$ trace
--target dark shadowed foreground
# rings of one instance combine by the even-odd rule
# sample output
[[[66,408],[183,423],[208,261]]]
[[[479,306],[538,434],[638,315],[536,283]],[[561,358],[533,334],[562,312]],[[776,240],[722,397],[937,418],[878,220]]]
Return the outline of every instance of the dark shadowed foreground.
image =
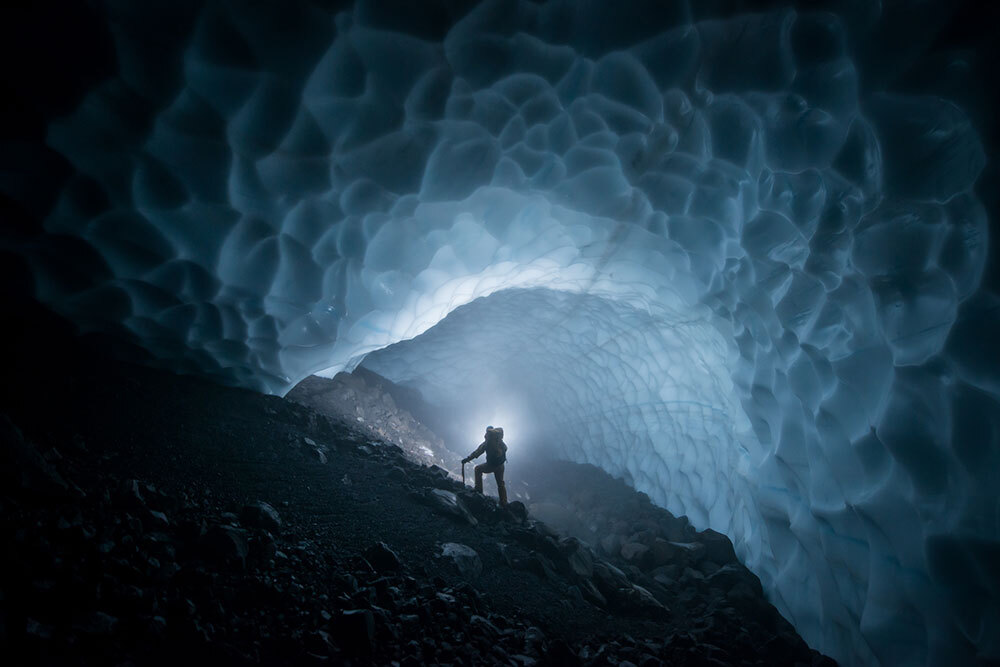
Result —
[[[114,365],[62,375],[6,402],[0,419],[2,580],[0,584],[0,635],[6,656],[23,656],[23,664],[175,664],[182,659],[234,664],[579,664],[816,665],[830,662],[809,648],[763,598],[758,580],[735,561],[728,538],[695,530],[594,468],[564,465],[559,485],[532,479],[532,515],[516,502],[512,512],[500,511],[493,500],[471,493],[441,469],[411,463],[400,450],[290,401],[136,367]],[[534,512],[577,537],[567,537],[535,519]]]

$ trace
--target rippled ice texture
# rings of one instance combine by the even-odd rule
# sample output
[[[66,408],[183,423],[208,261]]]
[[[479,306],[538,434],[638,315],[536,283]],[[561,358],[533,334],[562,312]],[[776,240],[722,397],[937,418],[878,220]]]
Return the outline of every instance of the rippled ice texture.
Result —
[[[985,163],[980,143],[963,110],[945,99],[880,93],[859,98],[859,75],[847,44],[862,12],[800,14],[786,9],[713,18],[701,3],[556,1],[484,2],[446,31],[418,9],[407,16],[373,0],[336,15],[299,3],[208,3],[185,31],[142,33],[140,11],[108,10],[120,69],[47,130],[47,145],[77,170],[45,222],[53,243],[30,251],[38,297],[82,327],[133,338],[160,365],[280,394],[311,372],[354,368],[367,354],[421,334],[457,308],[485,296],[425,338],[384,352],[371,363],[392,378],[419,382],[428,395],[452,400],[486,358],[504,360],[551,422],[563,454],[625,475],[659,504],[728,533],[773,600],[811,645],[846,663],[958,664],[978,653],[1000,658],[997,494],[1000,372],[982,356],[996,341],[996,298],[978,290],[987,247],[985,211],[970,190]],[[178,61],[171,77],[160,64]]]

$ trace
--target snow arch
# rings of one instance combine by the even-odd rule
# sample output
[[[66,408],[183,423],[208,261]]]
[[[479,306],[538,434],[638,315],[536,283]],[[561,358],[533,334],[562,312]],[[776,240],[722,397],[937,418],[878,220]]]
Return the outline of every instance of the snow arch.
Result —
[[[164,44],[142,39],[139,13],[111,17],[120,70],[47,128],[46,147],[76,170],[44,221],[52,244],[28,251],[39,299],[87,330],[112,331],[138,342],[160,365],[280,394],[310,372],[351,368],[368,353],[422,334],[453,310],[483,296],[485,312],[527,302],[526,332],[571,298],[581,316],[559,322],[558,336],[538,341],[532,353],[570,361],[585,348],[606,361],[583,366],[585,391],[538,379],[566,419],[568,454],[626,472],[657,501],[730,533],[776,604],[811,644],[847,663],[921,664],[1000,654],[995,573],[998,369],[976,362],[991,333],[978,330],[977,314],[995,309],[995,297],[978,289],[986,256],[986,216],[971,189],[986,161],[976,133],[957,104],[935,97],[860,93],[848,32],[866,17],[789,10],[707,16],[686,3],[502,2],[482,2],[445,30],[421,13],[403,20],[384,3],[364,2],[335,16],[306,2],[272,12],[211,2],[192,19],[190,34],[174,34],[174,75],[162,75]],[[454,337],[423,341],[440,355],[385,353],[380,369],[391,377],[422,376],[429,393],[458,383],[474,352]],[[624,398],[623,414],[587,421],[596,397],[611,390]],[[700,400],[666,410],[665,387]]]

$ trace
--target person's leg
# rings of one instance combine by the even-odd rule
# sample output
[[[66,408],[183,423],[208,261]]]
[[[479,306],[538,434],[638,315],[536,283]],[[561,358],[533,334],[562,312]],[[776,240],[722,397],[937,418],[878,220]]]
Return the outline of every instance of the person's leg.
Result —
[[[506,488],[504,480],[504,465],[500,465],[494,470],[498,491],[500,505],[503,507],[507,506],[507,497]]]
[[[474,470],[475,474],[475,490],[480,493],[484,492],[483,491],[483,475],[486,471],[487,465],[485,464],[481,464],[476,466]]]

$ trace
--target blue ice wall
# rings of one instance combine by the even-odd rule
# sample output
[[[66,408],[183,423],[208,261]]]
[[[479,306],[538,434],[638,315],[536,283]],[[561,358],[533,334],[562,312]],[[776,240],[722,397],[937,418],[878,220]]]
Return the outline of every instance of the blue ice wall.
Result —
[[[370,1],[336,14],[309,3],[208,3],[184,20],[110,2],[105,8],[117,69],[44,129],[44,146],[4,144],[27,177],[3,178],[4,193],[30,207],[46,196],[45,167],[54,155],[72,167],[44,221],[48,237],[22,249],[33,271],[35,297],[85,330],[111,332],[140,344],[158,365],[281,394],[309,373],[352,368],[370,353],[425,333],[455,309],[485,297],[428,336],[380,355],[379,369],[445,400],[476,374],[476,340],[522,369],[539,406],[558,420],[564,454],[627,475],[661,504],[729,533],[778,606],[810,644],[847,664],[953,664],[1000,655],[997,490],[1000,475],[996,295],[980,287],[987,250],[986,214],[972,189],[986,161],[979,137],[959,103],[934,95],[875,92],[861,84],[879,68],[865,42],[882,14],[879,3],[825,3],[829,11],[732,11],[719,2],[488,1],[446,21],[408,4]],[[904,26],[918,46],[948,9],[943,2]],[[509,337],[474,324],[496,312]]]

